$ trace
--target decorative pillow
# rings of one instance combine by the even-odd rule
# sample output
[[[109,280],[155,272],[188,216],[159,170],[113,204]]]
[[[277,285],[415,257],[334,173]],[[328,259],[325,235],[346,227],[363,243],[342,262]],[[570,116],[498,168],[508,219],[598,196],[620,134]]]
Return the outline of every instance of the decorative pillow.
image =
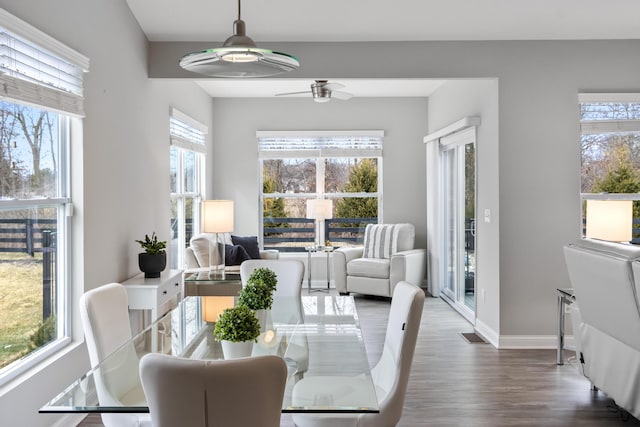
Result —
[[[228,266],[240,265],[244,261],[250,259],[249,255],[243,246],[237,245],[231,245],[225,244],[225,265]]]
[[[251,259],[260,259],[260,255],[258,243],[257,236],[251,236],[243,237],[231,235],[231,239],[234,245],[239,245],[243,247],[249,255]]]
[[[368,224],[365,230],[364,243],[364,249],[363,258],[378,258],[389,259],[397,250],[397,241],[399,230],[398,224]]]

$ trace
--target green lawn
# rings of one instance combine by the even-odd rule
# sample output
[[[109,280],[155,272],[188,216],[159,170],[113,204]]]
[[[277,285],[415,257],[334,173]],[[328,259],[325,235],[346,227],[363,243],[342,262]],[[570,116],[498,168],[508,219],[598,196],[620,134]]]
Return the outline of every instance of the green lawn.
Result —
[[[37,329],[42,319],[42,257],[38,254],[33,258],[25,254],[0,253],[0,369],[29,352],[30,337]]]

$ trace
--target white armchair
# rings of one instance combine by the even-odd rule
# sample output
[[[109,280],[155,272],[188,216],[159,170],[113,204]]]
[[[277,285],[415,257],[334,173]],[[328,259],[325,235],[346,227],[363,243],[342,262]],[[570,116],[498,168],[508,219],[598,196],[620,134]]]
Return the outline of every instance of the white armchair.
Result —
[[[351,292],[388,297],[392,296],[396,284],[401,281],[406,281],[417,286],[421,285],[425,275],[426,259],[426,249],[414,249],[415,235],[414,225],[407,223],[399,224],[368,224],[365,230],[364,246],[340,248],[333,252],[333,276],[336,289],[342,294]]]

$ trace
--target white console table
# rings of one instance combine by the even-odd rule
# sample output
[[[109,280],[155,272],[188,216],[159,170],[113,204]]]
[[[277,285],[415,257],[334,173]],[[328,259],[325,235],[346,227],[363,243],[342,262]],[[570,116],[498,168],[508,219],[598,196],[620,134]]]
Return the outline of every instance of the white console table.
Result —
[[[151,310],[151,322],[156,320],[173,307],[163,308],[172,298],[176,297],[178,303],[182,299],[183,293],[183,270],[164,270],[159,278],[145,278],[143,272],[122,283],[127,290],[129,307],[130,310]]]

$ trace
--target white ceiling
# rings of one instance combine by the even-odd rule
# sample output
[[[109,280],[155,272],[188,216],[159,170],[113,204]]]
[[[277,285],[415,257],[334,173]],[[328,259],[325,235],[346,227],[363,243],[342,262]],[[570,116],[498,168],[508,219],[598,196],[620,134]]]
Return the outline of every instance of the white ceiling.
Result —
[[[338,41],[510,40],[628,39],[640,39],[640,0],[349,0],[271,0],[267,1],[243,0],[242,5],[242,18],[246,23],[247,34],[262,48],[270,41],[303,42]],[[211,41],[214,48],[233,33],[233,22],[237,17],[237,0],[126,0],[130,8],[150,41]],[[277,79],[252,81],[227,79],[223,80],[208,79],[197,82],[213,96],[237,97],[256,96],[272,96],[276,93],[307,90],[312,82],[308,79]],[[428,96],[438,83],[430,80],[343,80],[337,80],[346,86],[345,90],[357,96]],[[411,90],[406,89],[410,82]]]

